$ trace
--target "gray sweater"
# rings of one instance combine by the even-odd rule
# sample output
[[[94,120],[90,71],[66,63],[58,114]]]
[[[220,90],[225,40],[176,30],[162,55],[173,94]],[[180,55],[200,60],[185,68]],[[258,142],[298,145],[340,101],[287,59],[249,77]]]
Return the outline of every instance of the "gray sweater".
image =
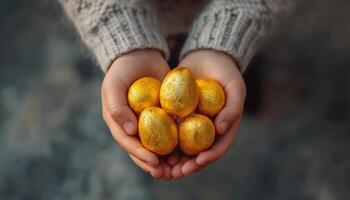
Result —
[[[181,52],[180,59],[190,52],[200,49],[212,49],[224,52],[232,57],[237,62],[240,69],[243,72],[256,52],[263,38],[269,29],[277,12],[283,11],[290,6],[291,0],[213,0],[209,2],[204,0],[81,0],[59,0],[77,28],[84,42],[93,52],[105,72],[113,60],[124,54],[134,50],[151,48],[161,51],[166,59],[169,57],[169,51],[164,36],[174,33],[190,32]]]

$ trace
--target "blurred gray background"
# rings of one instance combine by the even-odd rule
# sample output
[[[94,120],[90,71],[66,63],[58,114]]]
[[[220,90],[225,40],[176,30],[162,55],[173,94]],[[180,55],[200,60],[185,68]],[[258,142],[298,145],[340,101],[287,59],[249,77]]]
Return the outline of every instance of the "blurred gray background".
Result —
[[[188,199],[194,200],[199,199],[306,200],[350,200],[350,0],[309,0],[302,2],[289,19],[284,19],[253,62],[246,76],[249,96],[247,110],[234,143],[227,155],[202,171],[179,181],[156,181],[136,167],[114,141],[103,123],[100,110],[100,86],[103,75],[92,59],[89,52],[81,43],[79,37],[56,1],[34,0],[30,1],[2,0],[0,4],[0,199],[34,199],[82,199],[86,200],[113,199],[165,199],[169,200]]]

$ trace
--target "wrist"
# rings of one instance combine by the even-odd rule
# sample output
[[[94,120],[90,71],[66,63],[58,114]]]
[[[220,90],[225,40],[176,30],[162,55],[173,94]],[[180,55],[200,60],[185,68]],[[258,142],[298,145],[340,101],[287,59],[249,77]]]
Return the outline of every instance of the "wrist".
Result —
[[[111,65],[107,68],[107,70],[114,66],[118,66],[122,63],[129,63],[130,65],[143,63],[145,65],[150,65],[158,63],[162,63],[166,62],[165,58],[162,53],[161,51],[154,49],[140,49],[138,50],[134,50],[122,55],[114,60]]]
[[[181,65],[182,63],[185,67],[187,65],[185,64],[192,65],[205,66],[211,63],[215,62],[215,65],[222,65],[231,66],[237,68],[238,68],[236,63],[234,59],[229,55],[223,52],[215,50],[209,49],[201,49],[199,50],[193,51],[189,53],[181,60]]]

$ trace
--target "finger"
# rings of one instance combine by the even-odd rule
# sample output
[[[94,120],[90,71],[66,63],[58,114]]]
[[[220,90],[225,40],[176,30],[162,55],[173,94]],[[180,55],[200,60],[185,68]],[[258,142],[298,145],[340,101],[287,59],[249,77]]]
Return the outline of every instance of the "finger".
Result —
[[[137,158],[131,154],[128,154],[134,163],[141,168],[144,172],[149,173],[152,171],[152,167],[144,162]]]
[[[149,173],[155,178],[160,179],[162,178],[164,173],[163,170],[162,166],[159,165],[158,167],[153,167],[145,163],[136,157],[130,154],[129,155],[136,165],[137,165],[143,170],[148,173]]]
[[[137,137],[127,135],[121,127],[112,119],[110,115],[106,110],[105,105],[105,101],[104,97],[102,97],[102,101],[103,117],[111,132],[113,137],[119,144],[124,149],[129,153],[141,160],[153,166],[158,166],[159,164],[159,160],[157,156],[153,153],[145,149],[142,145]]]
[[[167,159],[167,163],[172,167],[174,167],[178,162],[180,158],[180,155],[178,150],[173,151],[170,155],[169,155]]]
[[[215,161],[216,160],[223,156],[226,152],[231,144],[236,133],[237,128],[239,123],[239,120],[238,122],[231,126],[227,133],[223,136],[219,136],[210,149],[201,153],[197,156],[195,160],[198,165],[203,166]]]
[[[190,157],[183,155],[185,156],[182,156],[180,160],[172,169],[171,173],[174,178],[178,179],[184,176],[181,170],[182,165],[191,158],[188,158]]]
[[[113,76],[112,77],[113,73],[107,73],[103,82],[102,87],[102,96],[105,98],[106,108],[112,117],[113,120],[122,127],[124,131],[130,135],[136,134],[137,130],[137,120],[135,115],[132,111],[128,105],[127,100],[127,87],[123,81],[117,76]]]
[[[241,81],[237,81],[231,80],[226,83],[225,86],[226,100],[224,108],[221,111],[218,115],[215,120],[215,125],[217,133],[221,135],[225,133],[230,126],[240,119],[241,116],[243,111],[244,101],[246,93],[245,87],[243,82]]]
[[[164,174],[164,176],[163,176],[165,180],[171,180],[172,178],[171,172],[171,168],[167,163],[166,161],[162,161],[161,164],[163,168]]]
[[[190,175],[192,173],[197,171],[202,167],[196,163],[195,158],[194,158],[192,159],[191,159],[185,162],[181,168],[181,171],[184,176]]]

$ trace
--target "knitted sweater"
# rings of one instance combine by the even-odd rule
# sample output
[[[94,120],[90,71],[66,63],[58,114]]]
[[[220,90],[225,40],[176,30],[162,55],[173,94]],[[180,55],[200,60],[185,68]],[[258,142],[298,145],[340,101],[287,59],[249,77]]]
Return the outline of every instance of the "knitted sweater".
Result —
[[[212,49],[224,52],[234,58],[243,73],[260,44],[262,39],[266,34],[277,12],[287,8],[291,1],[285,0],[213,0],[209,2],[205,0],[59,0],[77,28],[84,42],[94,53],[103,70],[106,71],[112,61],[124,54],[134,50],[151,48],[161,51],[166,59],[169,57],[169,51],[164,36],[175,33],[190,32],[181,52],[180,59],[190,52],[200,49]]]

